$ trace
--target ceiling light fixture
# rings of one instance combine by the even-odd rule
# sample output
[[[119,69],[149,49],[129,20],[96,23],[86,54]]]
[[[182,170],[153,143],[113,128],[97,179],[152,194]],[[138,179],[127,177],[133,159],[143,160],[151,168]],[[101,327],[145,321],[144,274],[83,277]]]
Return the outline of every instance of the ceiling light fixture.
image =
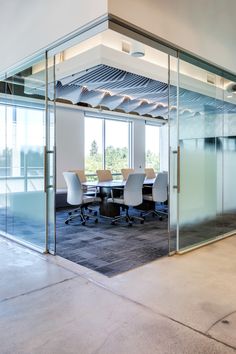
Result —
[[[136,57],[141,57],[145,56],[145,48],[143,44],[138,42],[133,42],[131,46],[130,53],[131,56]]]

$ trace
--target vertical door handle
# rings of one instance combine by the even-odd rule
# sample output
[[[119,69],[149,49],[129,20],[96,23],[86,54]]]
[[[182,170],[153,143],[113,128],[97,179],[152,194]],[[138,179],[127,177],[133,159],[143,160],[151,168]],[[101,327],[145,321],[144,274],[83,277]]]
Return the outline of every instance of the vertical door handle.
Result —
[[[45,145],[44,147],[44,193],[48,192],[47,191],[47,149]]]
[[[180,146],[178,146],[177,151],[177,192],[180,193]]]
[[[174,152],[172,153],[177,155],[177,184],[172,187],[175,189],[177,189],[177,192],[180,193],[180,146],[179,147],[178,145],[177,150],[172,151]]]

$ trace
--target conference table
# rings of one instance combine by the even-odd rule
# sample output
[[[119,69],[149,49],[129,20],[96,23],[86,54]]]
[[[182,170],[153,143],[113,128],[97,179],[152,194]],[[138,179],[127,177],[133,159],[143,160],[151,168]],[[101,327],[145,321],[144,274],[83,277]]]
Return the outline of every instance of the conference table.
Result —
[[[82,183],[83,186],[88,188],[88,189],[92,187],[97,189],[98,193],[102,200],[100,204],[100,215],[103,216],[108,217],[112,217],[120,215],[120,207],[118,204],[108,203],[107,200],[110,197],[111,193],[111,189],[120,188],[124,188],[126,183],[126,181],[120,180],[113,180],[111,181],[105,181],[101,182],[97,181],[87,181]],[[144,191],[146,187],[151,187],[156,179],[145,179],[143,183]],[[147,209],[147,205],[145,206],[141,205],[142,210],[143,209]],[[152,203],[154,202],[148,202],[148,204]],[[150,204],[148,207],[150,208]]]

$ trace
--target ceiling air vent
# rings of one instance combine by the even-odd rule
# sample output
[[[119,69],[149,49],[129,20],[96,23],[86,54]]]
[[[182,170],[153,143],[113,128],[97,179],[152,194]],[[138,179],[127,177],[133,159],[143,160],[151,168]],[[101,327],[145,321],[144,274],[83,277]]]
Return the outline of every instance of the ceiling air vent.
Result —
[[[211,74],[208,73],[207,76],[207,82],[210,84],[215,85],[216,84],[216,80],[215,75]]]
[[[126,53],[130,54],[131,48],[131,44],[129,42],[123,41],[122,42],[122,51]]]

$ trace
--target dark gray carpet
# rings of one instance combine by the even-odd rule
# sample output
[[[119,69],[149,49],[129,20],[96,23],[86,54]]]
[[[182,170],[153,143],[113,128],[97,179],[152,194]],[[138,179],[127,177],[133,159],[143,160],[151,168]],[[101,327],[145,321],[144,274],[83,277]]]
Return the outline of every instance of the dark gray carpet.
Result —
[[[85,226],[79,225],[79,219],[76,219],[68,225],[63,224],[67,216],[67,211],[57,211],[57,254],[67,259],[108,276],[113,276],[140,266],[168,254],[168,245],[167,218],[159,222],[158,218],[148,217],[143,225],[137,222],[131,228],[124,223],[115,225],[111,225],[110,219],[99,218],[99,223],[97,224],[89,220]]]

